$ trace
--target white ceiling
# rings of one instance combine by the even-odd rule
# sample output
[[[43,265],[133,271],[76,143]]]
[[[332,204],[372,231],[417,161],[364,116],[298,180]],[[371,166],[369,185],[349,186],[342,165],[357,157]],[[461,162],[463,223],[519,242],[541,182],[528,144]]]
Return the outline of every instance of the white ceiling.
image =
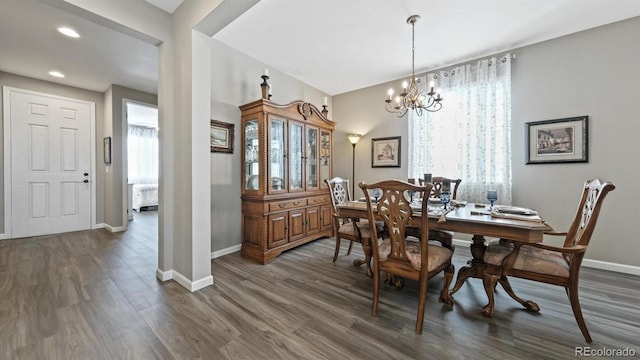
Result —
[[[104,92],[112,83],[152,93],[157,93],[158,56],[156,47],[127,35],[96,24],[48,5],[38,0],[0,0],[0,71],[31,77],[100,92]],[[74,28],[80,35],[79,39],[73,39],[60,34],[56,29],[62,26]],[[64,79],[53,78],[47,73],[53,69],[66,74]]]
[[[410,15],[417,14],[422,17],[415,25],[416,50],[416,74],[427,71],[554,38],[586,29],[640,15],[640,0],[381,0],[263,0],[213,37],[230,46],[325,92],[334,95],[397,79],[411,75],[411,26],[405,22]]]
[[[416,25],[416,73],[435,69],[640,15],[640,0],[325,0],[262,0],[213,37],[218,40],[331,95],[337,94],[405,77],[411,74],[411,27],[406,24],[406,18],[414,13],[423,17]],[[0,0],[0,71],[12,73],[102,92],[113,83],[155,94],[157,85],[157,47],[44,4],[46,0]],[[171,14],[182,0],[130,0],[152,3]],[[55,30],[62,25],[73,27],[80,33],[81,39],[68,39]],[[47,75],[53,69],[67,74],[63,80]]]
[[[183,0],[144,0],[163,10],[171,14],[182,4]]]

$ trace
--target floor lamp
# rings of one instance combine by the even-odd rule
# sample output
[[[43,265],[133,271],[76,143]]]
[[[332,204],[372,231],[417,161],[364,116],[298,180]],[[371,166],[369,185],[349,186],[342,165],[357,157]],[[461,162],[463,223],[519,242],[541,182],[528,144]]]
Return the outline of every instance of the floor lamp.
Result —
[[[353,196],[352,200],[355,200],[355,150],[357,142],[358,142],[362,135],[356,134],[350,134],[346,136],[348,137],[348,139],[352,145],[352,196]]]

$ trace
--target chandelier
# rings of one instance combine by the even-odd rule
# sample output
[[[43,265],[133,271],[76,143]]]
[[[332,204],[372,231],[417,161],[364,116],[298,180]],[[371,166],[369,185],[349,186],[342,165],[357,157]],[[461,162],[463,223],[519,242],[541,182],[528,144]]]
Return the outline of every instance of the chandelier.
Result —
[[[412,75],[408,82],[405,80],[402,85],[403,91],[393,99],[393,89],[389,89],[388,93],[389,97],[385,100],[386,104],[386,111],[394,113],[399,117],[403,117],[409,109],[414,110],[418,116],[422,116],[422,111],[436,112],[442,108],[441,100],[442,100],[439,90],[436,94],[434,90],[433,82],[430,83],[429,91],[425,94],[420,92],[417,85],[415,74],[415,23],[420,19],[420,15],[411,15],[406,22],[412,26]]]

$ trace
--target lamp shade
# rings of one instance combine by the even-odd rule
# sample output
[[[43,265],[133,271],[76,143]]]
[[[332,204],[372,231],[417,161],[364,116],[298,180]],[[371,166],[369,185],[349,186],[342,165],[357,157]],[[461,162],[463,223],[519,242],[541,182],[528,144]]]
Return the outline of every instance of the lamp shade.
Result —
[[[362,135],[356,134],[349,134],[350,135],[347,135],[349,142],[354,145],[358,142]]]

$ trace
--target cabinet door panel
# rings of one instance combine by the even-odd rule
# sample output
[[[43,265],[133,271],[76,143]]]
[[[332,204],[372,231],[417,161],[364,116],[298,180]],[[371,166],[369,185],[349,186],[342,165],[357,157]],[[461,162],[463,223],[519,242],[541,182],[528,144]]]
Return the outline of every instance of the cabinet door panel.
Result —
[[[320,129],[320,151],[319,155],[320,171],[320,188],[328,188],[324,180],[332,178],[331,160],[332,152],[331,143],[332,145],[331,132],[325,129]]]
[[[304,157],[303,148],[303,124],[291,121],[290,120],[289,127],[289,190],[292,192],[304,190],[303,161]]]
[[[311,207],[306,209],[306,217],[307,229],[306,235],[311,235],[320,232],[320,207]]]
[[[320,217],[321,217],[320,221],[321,225],[321,230],[325,230],[333,228],[332,227],[332,216],[333,210],[331,205],[325,205],[321,206],[321,213]]]
[[[267,155],[269,160],[268,162],[269,166],[268,189],[268,193],[276,193],[286,191],[286,160],[285,152],[286,130],[286,121],[283,119],[269,117],[269,151]]]
[[[288,240],[288,235],[287,237],[288,229],[288,223],[287,211],[282,213],[272,214],[268,216],[268,248],[272,248],[286,244]]]
[[[244,177],[243,182],[243,188],[245,192],[255,192],[259,191],[260,183],[259,175],[260,165],[259,153],[260,148],[259,139],[259,124],[258,120],[249,120],[244,123],[243,132],[243,146],[244,150],[243,155],[243,159],[244,163],[243,168],[243,173]]]
[[[290,223],[289,232],[289,242],[293,242],[298,240],[304,237],[305,212],[303,208],[299,210],[293,210],[289,212],[289,225]]]
[[[319,177],[318,166],[319,162],[318,155],[318,128],[309,126],[306,126],[305,142],[306,152],[305,158],[306,166],[306,191],[319,189]]]

